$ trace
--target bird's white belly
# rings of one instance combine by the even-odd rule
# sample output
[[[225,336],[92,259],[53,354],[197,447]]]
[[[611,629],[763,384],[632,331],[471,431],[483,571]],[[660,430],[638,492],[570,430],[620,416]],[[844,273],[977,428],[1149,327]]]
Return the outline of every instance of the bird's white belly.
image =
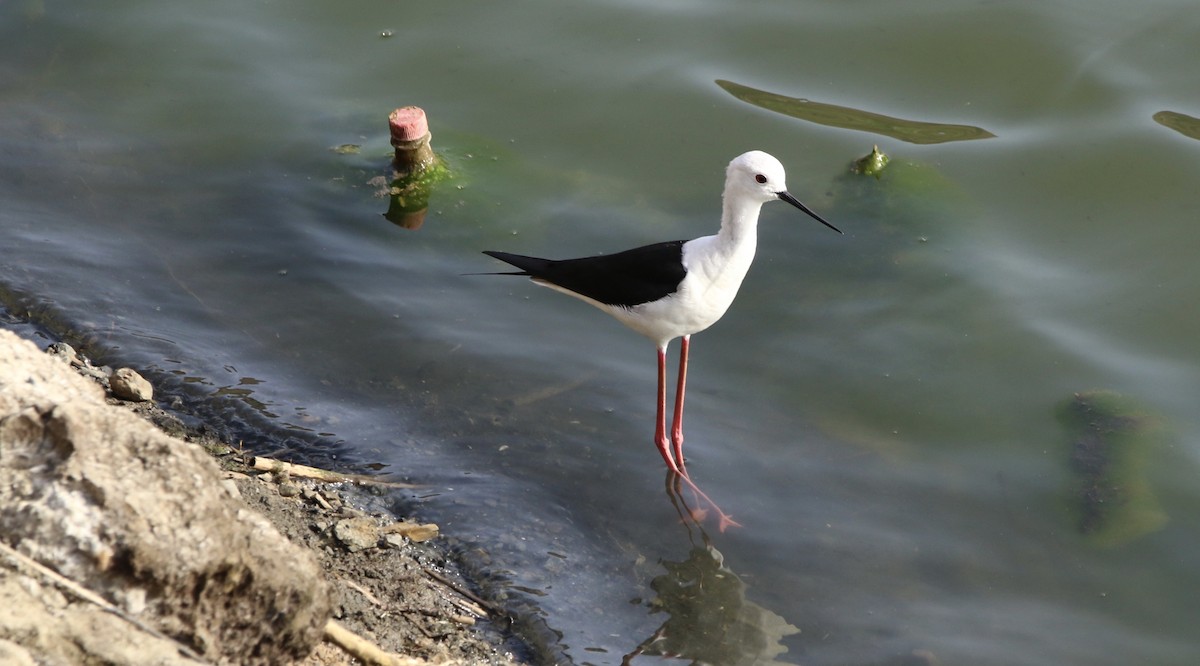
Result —
[[[674,338],[697,333],[708,328],[723,316],[732,303],[753,258],[752,247],[749,258],[739,257],[725,258],[721,261],[697,261],[688,267],[688,274],[677,292],[664,299],[628,308],[609,308],[610,313],[626,325],[651,339],[661,346]]]

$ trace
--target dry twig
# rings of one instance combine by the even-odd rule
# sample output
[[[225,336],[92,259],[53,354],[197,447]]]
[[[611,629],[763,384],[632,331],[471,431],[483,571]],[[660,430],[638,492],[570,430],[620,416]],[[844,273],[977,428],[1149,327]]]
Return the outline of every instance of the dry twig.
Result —
[[[353,633],[331,619],[325,626],[324,636],[327,641],[336,645],[355,658],[370,666],[426,666],[429,662],[418,659],[396,655],[386,652],[373,643]]]
[[[281,472],[293,476],[331,483],[347,482],[368,484],[396,488],[420,488],[420,485],[386,481],[373,476],[356,474],[343,474],[309,466],[287,462],[260,456],[252,456],[246,466],[259,471],[272,472]]]

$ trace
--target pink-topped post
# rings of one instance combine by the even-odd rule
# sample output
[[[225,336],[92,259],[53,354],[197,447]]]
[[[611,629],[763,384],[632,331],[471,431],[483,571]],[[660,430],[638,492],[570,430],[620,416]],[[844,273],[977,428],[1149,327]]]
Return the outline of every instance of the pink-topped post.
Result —
[[[397,225],[410,229],[418,229],[423,224],[432,188],[435,183],[446,177],[447,172],[431,147],[431,134],[424,110],[414,105],[395,109],[389,115],[391,143],[395,150],[390,188],[390,205],[385,217]]]
[[[436,159],[430,144],[431,135],[424,110],[415,106],[406,106],[394,110],[389,116],[391,143],[395,150],[394,164],[398,172],[406,175],[432,166]]]

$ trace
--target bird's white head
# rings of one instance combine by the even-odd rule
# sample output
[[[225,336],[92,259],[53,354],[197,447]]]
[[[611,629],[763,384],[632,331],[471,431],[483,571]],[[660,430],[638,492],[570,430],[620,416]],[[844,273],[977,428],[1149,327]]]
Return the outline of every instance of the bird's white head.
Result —
[[[735,213],[726,213],[734,224],[743,219],[757,222],[758,208],[763,203],[777,199],[782,200],[796,207],[831,229],[843,233],[787,192],[784,167],[776,158],[762,151],[750,151],[739,156],[730,162],[727,171],[725,190],[726,208],[728,212],[735,208],[744,208],[748,204],[753,206],[752,214],[743,216]]]
[[[780,198],[778,193],[787,191],[784,167],[776,158],[764,152],[756,150],[744,153],[730,162],[726,174],[726,195],[740,196],[762,203]]]

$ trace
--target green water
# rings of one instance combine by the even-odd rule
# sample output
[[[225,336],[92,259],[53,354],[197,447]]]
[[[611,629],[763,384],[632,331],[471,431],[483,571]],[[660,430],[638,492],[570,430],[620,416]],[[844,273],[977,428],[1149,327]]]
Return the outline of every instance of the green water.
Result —
[[[559,660],[611,664],[636,651],[718,663],[887,664],[1194,664],[1200,539],[1195,523],[1200,432],[1196,248],[1200,146],[1196,136],[1200,12],[1186,2],[758,2],[585,3],[107,3],[101,6],[24,2],[0,4],[0,279],[10,310],[34,312],[189,397],[244,396],[232,412],[271,445],[310,459],[378,462],[431,488],[418,501],[491,572],[491,588],[534,617],[523,625]],[[652,433],[654,353],[650,345],[585,305],[517,280],[462,275],[498,269],[484,248],[567,258],[714,231],[724,164],[747,149],[766,149],[787,165],[789,191],[847,233],[841,238],[781,204],[764,208],[758,260],[727,318],[694,339],[687,426],[689,465],[702,489],[744,526],[724,533],[681,523],[665,491]],[[1120,540],[1080,533],[1079,473],[1070,460],[1081,436],[1056,415],[1077,392],[1116,391],[1156,424],[1128,478],[1164,517],[1113,531]],[[391,225],[376,179],[388,174],[387,112],[410,103],[429,112],[434,144],[456,175],[436,187],[419,231]],[[880,119],[980,129],[993,137],[929,144],[879,132]],[[837,124],[738,98],[719,79],[780,98],[818,103]],[[880,178],[847,175],[851,164],[878,144],[892,159]]]

